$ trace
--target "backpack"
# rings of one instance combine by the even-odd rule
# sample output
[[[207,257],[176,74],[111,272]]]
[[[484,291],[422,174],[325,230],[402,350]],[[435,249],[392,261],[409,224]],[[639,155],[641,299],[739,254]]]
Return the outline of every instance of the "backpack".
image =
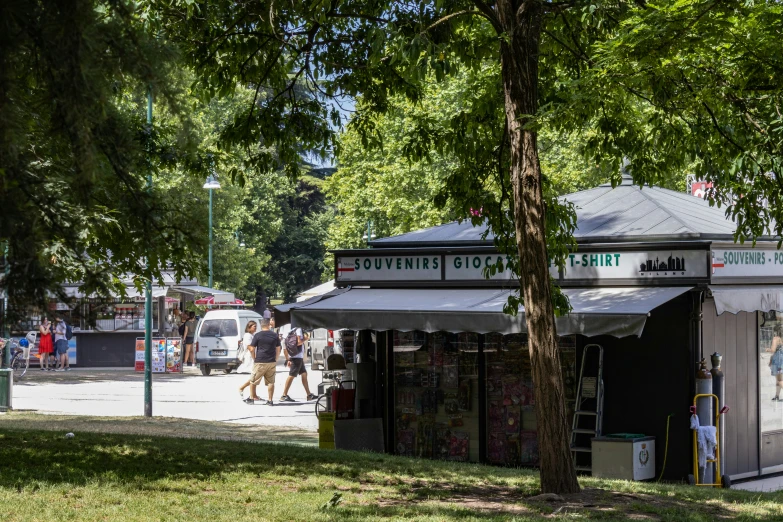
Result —
[[[298,343],[298,337],[296,333],[296,329],[292,329],[285,339],[284,343],[289,357],[297,355],[300,353],[301,349]]]
[[[184,323],[183,323],[179,326],[178,331],[180,336],[183,336],[185,333],[186,324]]]
[[[71,325],[67,323],[65,323],[66,330],[65,332],[65,336],[66,340],[71,340],[73,336],[73,330]]]

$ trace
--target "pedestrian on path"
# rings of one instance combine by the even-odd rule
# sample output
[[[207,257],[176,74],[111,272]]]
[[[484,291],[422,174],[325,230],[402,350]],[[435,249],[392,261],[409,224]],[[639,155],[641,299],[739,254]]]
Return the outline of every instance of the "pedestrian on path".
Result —
[[[52,337],[52,324],[47,317],[44,317],[39,327],[40,338],[39,343],[38,355],[40,367],[42,371],[51,371],[49,364],[49,357],[54,351],[54,343]]]
[[[246,326],[245,333],[243,334],[242,345],[243,352],[241,356],[241,364],[237,369],[237,373],[252,373],[252,370],[254,362],[254,355],[250,348],[253,337],[257,330],[257,323],[254,321],[249,321]],[[245,386],[249,385],[249,379],[248,382],[240,388],[240,392],[244,390]]]
[[[273,399],[277,360],[279,357],[281,349],[281,344],[277,334],[270,330],[270,319],[261,319],[261,331],[255,334],[250,345],[254,351],[254,366],[250,381],[250,396],[244,401],[250,405],[256,400],[261,400],[257,396],[256,389],[262,378],[265,380],[268,392],[268,399],[265,403],[270,406],[274,405]]]
[[[286,357],[286,365],[289,369],[289,373],[284,388],[284,393],[280,400],[282,402],[295,402],[288,394],[292,383],[297,376],[301,376],[303,385],[306,393],[307,402],[318,398],[310,392],[305,361],[305,354],[304,343],[306,338],[301,328],[291,329],[285,339],[286,350],[283,351]]]
[[[183,337],[183,343],[185,347],[185,356],[183,360],[183,365],[188,362],[188,366],[193,366],[194,358],[193,345],[196,327],[197,325],[195,317],[195,312],[190,311],[186,322]]]
[[[56,355],[58,359],[58,364],[56,370],[54,371],[61,372],[66,370],[68,359],[67,361],[68,342],[66,335],[67,328],[64,320],[62,316],[58,315],[56,317],[55,335],[54,336],[55,342],[54,346]]]
[[[768,350],[773,353],[770,359],[769,365],[771,374],[775,379],[776,383],[776,392],[772,400],[777,401],[781,400],[780,397],[781,390],[783,387],[783,327],[780,325],[775,325],[773,332],[775,332],[771,346]]]

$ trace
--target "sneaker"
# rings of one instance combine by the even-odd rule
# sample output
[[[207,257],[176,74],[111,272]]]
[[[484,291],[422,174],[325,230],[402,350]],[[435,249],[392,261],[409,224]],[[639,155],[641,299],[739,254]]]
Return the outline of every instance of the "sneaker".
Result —
[[[317,396],[311,393],[307,396],[307,401],[312,401],[317,399]]]
[[[252,398],[248,397],[249,398],[243,399],[243,402],[246,404],[250,404],[250,405],[254,404],[254,402]]]
[[[296,402],[287,395],[285,395],[280,398],[280,402]]]
[[[66,367],[65,370],[66,371],[70,371],[71,369],[70,367]]]
[[[266,400],[268,401],[265,401],[265,404],[270,406],[274,406],[274,401],[270,400]]]

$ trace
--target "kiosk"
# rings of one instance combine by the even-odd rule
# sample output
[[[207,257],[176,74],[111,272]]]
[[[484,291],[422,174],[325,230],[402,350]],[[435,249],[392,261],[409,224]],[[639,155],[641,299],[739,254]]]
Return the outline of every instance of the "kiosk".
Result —
[[[563,272],[552,266],[550,273],[571,300],[572,313],[557,320],[567,404],[572,407],[576,394],[577,370],[584,346],[594,343],[604,347],[603,378],[604,382],[603,433],[637,433],[655,437],[658,451],[653,452],[656,475],[662,471],[665,440],[670,441],[664,478],[684,479],[690,471],[689,405],[694,394],[697,364],[707,354],[722,353],[726,403],[733,408],[725,426],[724,471],[734,480],[783,470],[783,393],[775,400],[783,383],[770,362],[775,351],[783,349],[783,251],[777,250],[774,238],[760,238],[755,246],[733,244],[734,223],[719,209],[696,197],[660,188],[638,187],[626,176],[620,186],[605,185],[565,196],[577,209],[576,251],[569,255]],[[399,454],[510,465],[535,465],[537,461],[535,413],[523,309],[516,317],[502,313],[509,296],[518,291],[519,284],[507,269],[485,279],[486,266],[505,264],[483,227],[462,221],[373,241],[370,249],[335,251],[335,291],[300,302],[278,307],[296,327],[357,330],[359,360],[374,363],[376,408],[383,415],[387,451]]]

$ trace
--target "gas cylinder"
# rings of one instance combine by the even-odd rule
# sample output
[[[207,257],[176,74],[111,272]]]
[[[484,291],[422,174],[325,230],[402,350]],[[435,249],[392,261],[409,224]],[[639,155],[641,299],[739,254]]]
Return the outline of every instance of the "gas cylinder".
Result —
[[[696,408],[700,426],[712,426],[714,417],[713,407],[714,399],[711,397],[702,397],[697,400]],[[712,374],[706,369],[706,362],[703,357],[700,362],[700,366],[696,376],[696,394],[713,394],[713,383]],[[713,465],[708,463],[705,469],[699,469],[700,478],[699,483],[712,483],[714,475],[712,472]]]
[[[722,409],[725,404],[725,382],[724,375],[721,368],[722,359],[722,355],[716,352],[711,355],[711,360],[712,368],[710,372],[712,376],[713,386],[713,392],[718,398],[719,408]],[[720,425],[717,427],[719,435],[720,460],[721,466],[720,474],[722,477],[725,473],[725,447],[724,443],[725,425],[725,418],[721,414],[720,421]]]

